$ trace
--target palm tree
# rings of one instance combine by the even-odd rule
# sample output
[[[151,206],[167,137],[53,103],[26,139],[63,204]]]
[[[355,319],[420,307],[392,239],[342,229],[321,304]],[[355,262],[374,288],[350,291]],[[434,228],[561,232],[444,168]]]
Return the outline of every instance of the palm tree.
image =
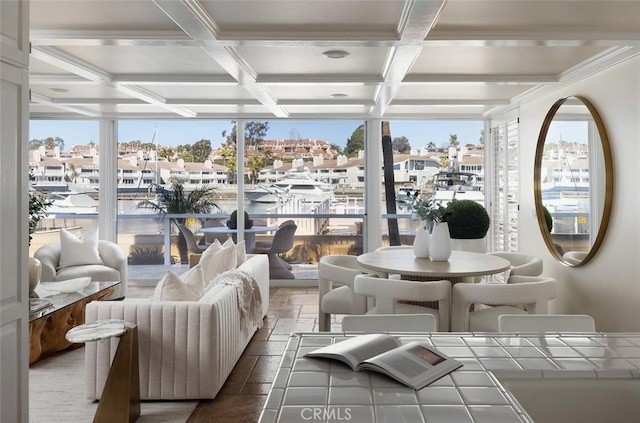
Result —
[[[170,190],[164,190],[160,195],[158,202],[147,200],[140,202],[137,207],[151,209],[157,212],[162,219],[165,214],[203,214],[210,213],[215,209],[221,210],[213,200],[213,196],[215,192],[213,188],[207,186],[203,186],[192,191],[185,195],[184,188],[181,183],[173,183]],[[180,256],[181,263],[187,263],[188,261],[186,240],[179,230],[178,235],[177,245]],[[185,223],[187,217],[171,218],[172,223]]]

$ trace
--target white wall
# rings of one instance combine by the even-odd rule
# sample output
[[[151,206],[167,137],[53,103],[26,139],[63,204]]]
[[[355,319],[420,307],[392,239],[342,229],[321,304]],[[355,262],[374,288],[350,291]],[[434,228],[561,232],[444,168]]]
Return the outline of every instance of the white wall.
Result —
[[[559,284],[559,298],[552,303],[550,311],[554,313],[587,313],[595,318],[598,330],[609,331],[640,331],[640,201],[640,56],[531,102],[520,104],[520,126],[521,158],[520,169],[521,193],[519,234],[521,251],[540,255],[544,261],[544,274],[556,278]],[[607,129],[611,145],[614,169],[614,201],[608,232],[597,255],[586,265],[576,268],[571,268],[558,263],[547,250],[534,218],[533,175],[533,164],[538,134],[546,112],[556,100],[569,95],[580,95],[589,99],[599,111]]]
[[[28,2],[8,2],[0,0],[0,175],[0,196],[2,203],[0,210],[0,305],[0,422],[28,422],[28,364],[29,353],[27,264],[28,252],[28,175],[28,98],[29,84],[28,77],[29,49],[28,26]]]

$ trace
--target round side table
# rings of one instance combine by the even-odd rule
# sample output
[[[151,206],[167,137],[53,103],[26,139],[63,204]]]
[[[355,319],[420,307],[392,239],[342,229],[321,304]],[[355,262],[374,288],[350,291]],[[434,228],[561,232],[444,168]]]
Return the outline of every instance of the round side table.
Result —
[[[138,357],[137,325],[120,320],[110,319],[87,323],[73,328],[67,332],[66,339],[73,343],[82,343],[105,340],[112,337],[119,337],[120,339],[99,403],[94,419],[94,423],[133,422],[140,416],[139,366]]]

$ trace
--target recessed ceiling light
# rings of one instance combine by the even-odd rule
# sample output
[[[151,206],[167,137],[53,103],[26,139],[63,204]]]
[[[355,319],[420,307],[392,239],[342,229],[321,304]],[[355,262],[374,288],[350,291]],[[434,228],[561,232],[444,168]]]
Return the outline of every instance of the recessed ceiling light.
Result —
[[[69,92],[69,90],[64,88],[50,88],[51,91],[59,93],[65,93]]]
[[[340,59],[344,58],[349,55],[349,52],[342,50],[330,50],[328,51],[324,51],[322,54],[329,58],[334,59]]]
[[[347,94],[341,93],[333,93],[335,94],[331,94],[331,97],[335,99],[340,99],[347,98],[348,96]]]

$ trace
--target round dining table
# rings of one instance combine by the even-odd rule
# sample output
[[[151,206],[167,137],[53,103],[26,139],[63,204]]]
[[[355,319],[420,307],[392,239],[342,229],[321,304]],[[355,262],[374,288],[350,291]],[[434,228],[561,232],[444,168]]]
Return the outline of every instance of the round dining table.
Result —
[[[402,279],[421,280],[430,280],[447,279],[454,283],[468,280],[472,277],[502,273],[510,268],[510,262],[506,259],[488,254],[464,251],[454,250],[447,261],[434,261],[428,258],[416,258],[413,253],[412,248],[383,249],[359,255],[357,259],[358,264],[364,268],[386,276],[390,274],[400,274]]]

